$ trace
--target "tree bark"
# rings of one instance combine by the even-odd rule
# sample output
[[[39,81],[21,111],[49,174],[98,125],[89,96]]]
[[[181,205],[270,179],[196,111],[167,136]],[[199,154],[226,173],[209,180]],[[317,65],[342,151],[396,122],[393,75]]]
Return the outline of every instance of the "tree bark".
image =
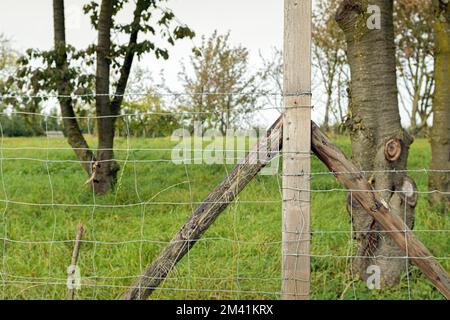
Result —
[[[82,163],[84,169],[90,176],[92,173],[92,163],[96,161],[95,157],[88,145],[83,135],[75,114],[73,107],[73,100],[69,97],[71,93],[67,88],[64,80],[68,65],[66,50],[65,19],[64,6],[64,0],[53,0],[54,32],[54,48],[58,55],[56,66],[62,76],[61,77],[58,82],[58,93],[61,112],[64,128],[67,134],[68,142],[73,149],[78,158]]]
[[[431,142],[432,156],[430,169],[435,170],[450,170],[450,90],[449,86],[450,80],[450,2],[441,0],[433,0],[435,16],[435,21],[434,25],[436,46],[434,55],[435,59],[434,75],[435,79],[435,90],[433,104],[433,127],[431,133]],[[450,172],[446,172],[430,172],[429,177],[429,191],[439,191],[429,195],[429,200],[430,204],[445,213],[450,210]],[[447,192],[447,194],[442,194],[442,192]]]
[[[343,0],[335,18],[346,36],[348,61],[351,72],[350,90],[351,94],[351,102],[350,119],[347,123],[351,133],[353,160],[375,190],[385,190],[380,193],[381,197],[392,208],[392,212],[403,219],[411,229],[413,223],[414,205],[407,204],[402,207],[398,194],[390,191],[401,190],[407,178],[404,173],[393,171],[406,169],[409,147],[413,140],[401,126],[397,95],[396,68],[393,17],[393,0],[375,0],[370,3],[379,7],[381,12],[381,29],[370,30],[367,25],[368,16],[365,1]],[[358,244],[358,256],[364,257],[355,259],[354,264],[362,279],[368,279],[367,268],[372,265],[380,266],[382,274],[382,285],[393,285],[399,282],[401,273],[406,271],[406,261],[388,258],[392,256],[398,256],[401,252],[389,236],[374,231],[380,230],[380,225],[354,200],[348,207],[351,214]]]

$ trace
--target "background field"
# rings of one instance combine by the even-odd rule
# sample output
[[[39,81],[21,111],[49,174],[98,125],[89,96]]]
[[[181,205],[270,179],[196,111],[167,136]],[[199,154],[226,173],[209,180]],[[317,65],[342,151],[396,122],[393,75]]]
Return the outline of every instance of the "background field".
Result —
[[[77,223],[84,223],[86,231],[81,249],[79,263],[83,279],[82,288],[78,293],[80,299],[116,299],[142,270],[159,252],[188,217],[193,209],[224,176],[231,166],[217,165],[173,165],[170,150],[117,151],[116,158],[123,160],[120,182],[115,192],[105,197],[95,197],[89,187],[84,185],[86,178],[71,150],[53,150],[45,148],[69,148],[64,139],[28,138],[3,138],[1,148],[0,219],[1,257],[0,299],[64,299],[67,294],[66,281]],[[259,176],[223,214],[188,256],[182,260],[161,288],[154,293],[152,299],[278,299],[281,285],[281,227],[280,176]],[[410,294],[412,299],[441,299],[441,295],[433,288],[417,268],[411,266],[409,276],[409,291],[406,274],[400,286],[380,291],[369,291],[361,281],[353,277],[348,256],[355,255],[354,244],[351,238],[349,218],[345,208],[346,192],[314,192],[312,196],[312,229],[313,233],[312,258],[312,299],[408,299]],[[428,209],[425,195],[421,195],[416,214],[415,228],[419,237],[449,270],[450,243],[446,232],[438,231],[450,229],[450,219]],[[175,144],[168,139],[132,139],[117,139],[117,149],[168,149]],[[430,147],[426,140],[417,140],[412,147],[409,168],[414,169],[428,168]],[[340,188],[331,175],[314,176],[312,183],[313,190]],[[427,191],[427,173],[418,172],[410,175],[416,180],[420,191]],[[338,137],[337,142],[348,154],[350,145],[347,139]],[[326,171],[315,158],[313,164],[313,171]],[[36,148],[36,150],[21,150],[21,148]]]

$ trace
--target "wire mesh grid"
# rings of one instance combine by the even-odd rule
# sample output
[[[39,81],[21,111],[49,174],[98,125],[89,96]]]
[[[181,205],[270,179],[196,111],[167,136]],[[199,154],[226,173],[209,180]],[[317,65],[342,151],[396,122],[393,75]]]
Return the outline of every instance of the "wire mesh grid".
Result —
[[[78,264],[81,278],[77,297],[81,299],[114,299],[133,286],[133,282],[164,247],[211,190],[227,175],[234,164],[243,159],[235,154],[245,155],[256,140],[248,141],[244,149],[217,149],[223,156],[224,164],[195,165],[195,154],[205,150],[188,147],[194,157],[176,164],[171,157],[176,142],[168,138],[145,139],[133,137],[128,124],[135,114],[118,114],[125,128],[115,140],[114,159],[107,160],[119,163],[121,168],[115,189],[105,196],[98,196],[90,186],[78,160],[64,138],[51,138],[48,127],[50,119],[62,120],[61,116],[27,112],[15,112],[23,116],[32,115],[40,118],[47,138],[5,138],[1,124],[12,112],[6,112],[1,115],[0,169],[2,186],[0,235],[2,258],[0,289],[2,299],[65,299],[68,288],[67,270],[75,241],[76,226],[81,222],[86,230],[81,243]],[[276,299],[281,297],[281,245],[282,172],[277,166],[271,175],[257,177],[231,204],[209,231],[171,272],[162,285],[154,290],[153,299],[215,298],[230,299]],[[356,255],[355,234],[362,232],[390,233],[386,231],[355,231],[352,224],[353,212],[348,213],[346,195],[362,191],[341,189],[333,177],[337,172],[330,173],[310,152],[301,156],[313,158],[312,171],[299,173],[311,179],[311,190],[296,190],[310,193],[312,201],[311,259],[312,277],[311,282],[312,298],[353,299],[384,296],[409,299],[439,296],[415,267],[409,266],[398,289],[382,293],[372,292],[353,270],[352,259],[365,257]],[[414,192],[421,196],[416,212],[415,232],[445,267],[449,268],[448,241],[449,223],[447,218],[428,211],[425,198],[432,193],[449,194],[441,190],[427,190],[427,175],[431,172],[447,174],[450,170],[433,170],[418,167],[405,170],[389,170],[354,172],[368,176],[375,173],[408,174],[416,180],[419,189]],[[92,151],[97,152],[94,136],[87,136]],[[407,254],[385,257],[389,259],[403,259],[408,266]],[[90,115],[78,118],[93,122],[100,117]],[[166,111],[157,113],[182,116],[186,113]],[[279,163],[284,153],[280,151],[272,163]],[[372,192],[401,192],[401,190],[372,190]],[[260,112],[279,108],[262,108],[253,111]],[[347,145],[340,137],[339,144],[346,149]]]

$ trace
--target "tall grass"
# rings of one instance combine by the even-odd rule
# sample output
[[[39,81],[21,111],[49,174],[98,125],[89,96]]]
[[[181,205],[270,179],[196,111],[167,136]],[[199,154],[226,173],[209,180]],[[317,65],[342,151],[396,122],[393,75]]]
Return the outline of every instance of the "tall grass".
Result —
[[[78,163],[65,160],[76,160],[71,150],[45,150],[47,148],[68,148],[64,139],[28,138],[4,138],[2,142],[0,194],[0,238],[8,237],[0,242],[1,261],[0,298],[11,299],[64,299],[67,294],[66,280],[73,244],[77,224],[84,223],[86,230],[79,260],[82,278],[82,288],[77,293],[80,299],[116,299],[164,246],[213,187],[224,178],[231,165],[176,165],[170,162],[171,151],[116,151],[116,157],[123,160],[120,181],[115,191],[105,197],[96,197],[85,183],[87,179]],[[215,223],[205,236],[179,264],[160,288],[153,294],[152,299],[278,299],[281,285],[281,225],[280,176],[258,176]],[[323,193],[315,192],[312,196],[312,299],[407,299],[410,291],[412,299],[441,299],[440,295],[415,266],[410,267],[408,284],[406,274],[401,285],[379,291],[371,291],[352,274],[349,256],[355,253],[354,243],[351,239],[349,217],[346,211],[346,192]],[[427,206],[426,196],[421,196],[417,207],[415,228],[419,237],[441,261],[449,271],[450,265],[448,261],[450,244],[447,232],[427,231],[450,229],[449,218],[432,211]],[[117,148],[167,149],[175,144],[168,139],[133,139],[118,139]],[[412,147],[409,168],[428,168],[430,150],[427,141],[418,139]],[[312,189],[317,190],[340,188],[332,175],[318,175],[312,181]],[[418,172],[411,174],[421,191],[427,191],[427,174]],[[339,137],[336,142],[348,153],[350,148],[349,141]],[[313,158],[313,171],[325,171],[325,167]],[[25,148],[40,147],[44,150],[12,150],[7,148]],[[42,159],[37,161],[25,158]]]

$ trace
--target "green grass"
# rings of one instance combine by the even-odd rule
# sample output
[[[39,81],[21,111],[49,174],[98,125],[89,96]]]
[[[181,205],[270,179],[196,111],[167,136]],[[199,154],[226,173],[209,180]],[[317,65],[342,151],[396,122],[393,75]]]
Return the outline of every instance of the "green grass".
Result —
[[[68,148],[64,139],[26,138],[4,138],[1,158],[39,158],[42,162],[23,160],[3,160],[0,186],[0,239],[7,235],[8,241],[0,243],[0,299],[63,299],[67,296],[66,271],[70,262],[73,243],[67,240],[74,239],[77,224],[84,223],[86,230],[79,260],[84,285],[78,293],[80,299],[115,299],[159,252],[190,215],[192,210],[225,175],[230,166],[216,165],[175,165],[169,162],[134,162],[122,163],[121,179],[117,191],[104,197],[94,197],[89,187],[84,184],[87,179],[78,163],[48,162],[44,160],[76,160],[71,150],[14,150],[6,149],[37,147]],[[153,299],[278,299],[281,283],[281,207],[278,176],[258,176],[207,232],[205,241],[200,241],[169,275],[169,279],[152,295]],[[345,207],[346,192],[314,193],[312,197],[312,231],[341,231],[337,233],[313,233],[312,255],[329,257],[312,257],[312,299],[408,299],[408,287],[406,275],[401,285],[380,291],[369,291],[363,282],[353,279],[349,259],[336,257],[354,254],[354,244],[350,238],[350,223]],[[425,195],[420,198],[416,214],[416,230],[450,229],[449,218],[429,210]],[[409,275],[411,298],[416,299],[442,299],[440,295],[415,266],[411,267]],[[418,232],[419,237],[437,257],[444,257],[443,265],[450,270],[448,234],[443,232]],[[430,150],[426,140],[417,140],[411,150],[410,169],[428,168]],[[116,158],[131,160],[170,159],[171,151],[117,151]],[[128,146],[132,148],[169,148],[175,144],[168,139],[130,139]],[[340,188],[331,175],[315,176],[312,182],[313,189]],[[427,177],[425,173],[413,173],[420,191],[427,190]],[[348,154],[350,146],[346,138],[338,138],[337,142]],[[325,171],[325,167],[314,158],[313,171]],[[127,139],[117,139],[117,148],[127,148]],[[112,205],[121,207],[108,208],[101,205]],[[53,203],[73,206],[44,205]]]

